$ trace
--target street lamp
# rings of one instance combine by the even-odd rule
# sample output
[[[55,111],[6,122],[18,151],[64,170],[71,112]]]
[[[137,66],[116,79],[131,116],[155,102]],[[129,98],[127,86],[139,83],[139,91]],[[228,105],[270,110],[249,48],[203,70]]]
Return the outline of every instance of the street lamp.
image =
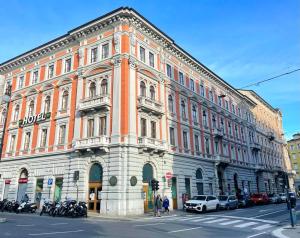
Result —
[[[3,145],[5,133],[7,118],[7,117],[9,106],[11,95],[11,85],[9,84],[8,83],[6,88],[5,93],[2,98],[3,102],[6,103],[6,108],[7,108],[4,122],[2,136],[1,140],[0,153],[0,160],[1,162],[2,154]]]

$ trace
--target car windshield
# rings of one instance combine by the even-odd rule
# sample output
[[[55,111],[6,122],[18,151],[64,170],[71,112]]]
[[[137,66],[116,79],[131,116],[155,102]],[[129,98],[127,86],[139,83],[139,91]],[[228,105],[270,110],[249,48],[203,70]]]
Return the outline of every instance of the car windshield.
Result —
[[[218,196],[218,199],[221,201],[227,201],[228,197],[229,196]]]
[[[193,200],[198,200],[205,201],[206,200],[206,196],[195,196],[194,195]]]

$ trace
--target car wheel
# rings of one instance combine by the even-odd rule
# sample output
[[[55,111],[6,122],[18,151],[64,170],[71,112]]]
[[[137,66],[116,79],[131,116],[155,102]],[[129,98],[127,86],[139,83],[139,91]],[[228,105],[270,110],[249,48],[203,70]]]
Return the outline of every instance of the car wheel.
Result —
[[[219,211],[219,204],[217,204],[216,207],[216,211]]]
[[[225,209],[228,210],[230,210],[230,206],[228,205],[226,205]]]
[[[202,211],[204,213],[205,213],[207,209],[206,210],[206,206],[203,206]]]

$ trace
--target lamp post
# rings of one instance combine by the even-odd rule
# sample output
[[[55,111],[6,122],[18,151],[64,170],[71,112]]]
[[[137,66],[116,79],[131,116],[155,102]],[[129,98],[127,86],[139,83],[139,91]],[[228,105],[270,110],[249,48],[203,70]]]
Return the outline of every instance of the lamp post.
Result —
[[[2,99],[5,104],[6,102],[6,108],[7,108],[4,122],[2,134],[1,140],[0,153],[0,160],[1,162],[2,155],[3,145],[5,133],[6,125],[7,121],[7,117],[9,106],[11,94],[11,86],[9,83],[6,88],[5,94],[3,95]]]

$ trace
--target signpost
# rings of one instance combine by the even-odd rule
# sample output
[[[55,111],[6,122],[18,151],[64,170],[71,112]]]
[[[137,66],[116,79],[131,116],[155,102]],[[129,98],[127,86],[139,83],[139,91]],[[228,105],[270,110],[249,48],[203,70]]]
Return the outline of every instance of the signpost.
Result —
[[[49,178],[48,180],[48,184],[47,182],[49,189],[49,199],[50,201],[50,196],[51,188],[53,184],[53,178]]]
[[[166,176],[165,174],[166,179],[171,179],[173,176],[174,175],[170,172],[166,172]]]

